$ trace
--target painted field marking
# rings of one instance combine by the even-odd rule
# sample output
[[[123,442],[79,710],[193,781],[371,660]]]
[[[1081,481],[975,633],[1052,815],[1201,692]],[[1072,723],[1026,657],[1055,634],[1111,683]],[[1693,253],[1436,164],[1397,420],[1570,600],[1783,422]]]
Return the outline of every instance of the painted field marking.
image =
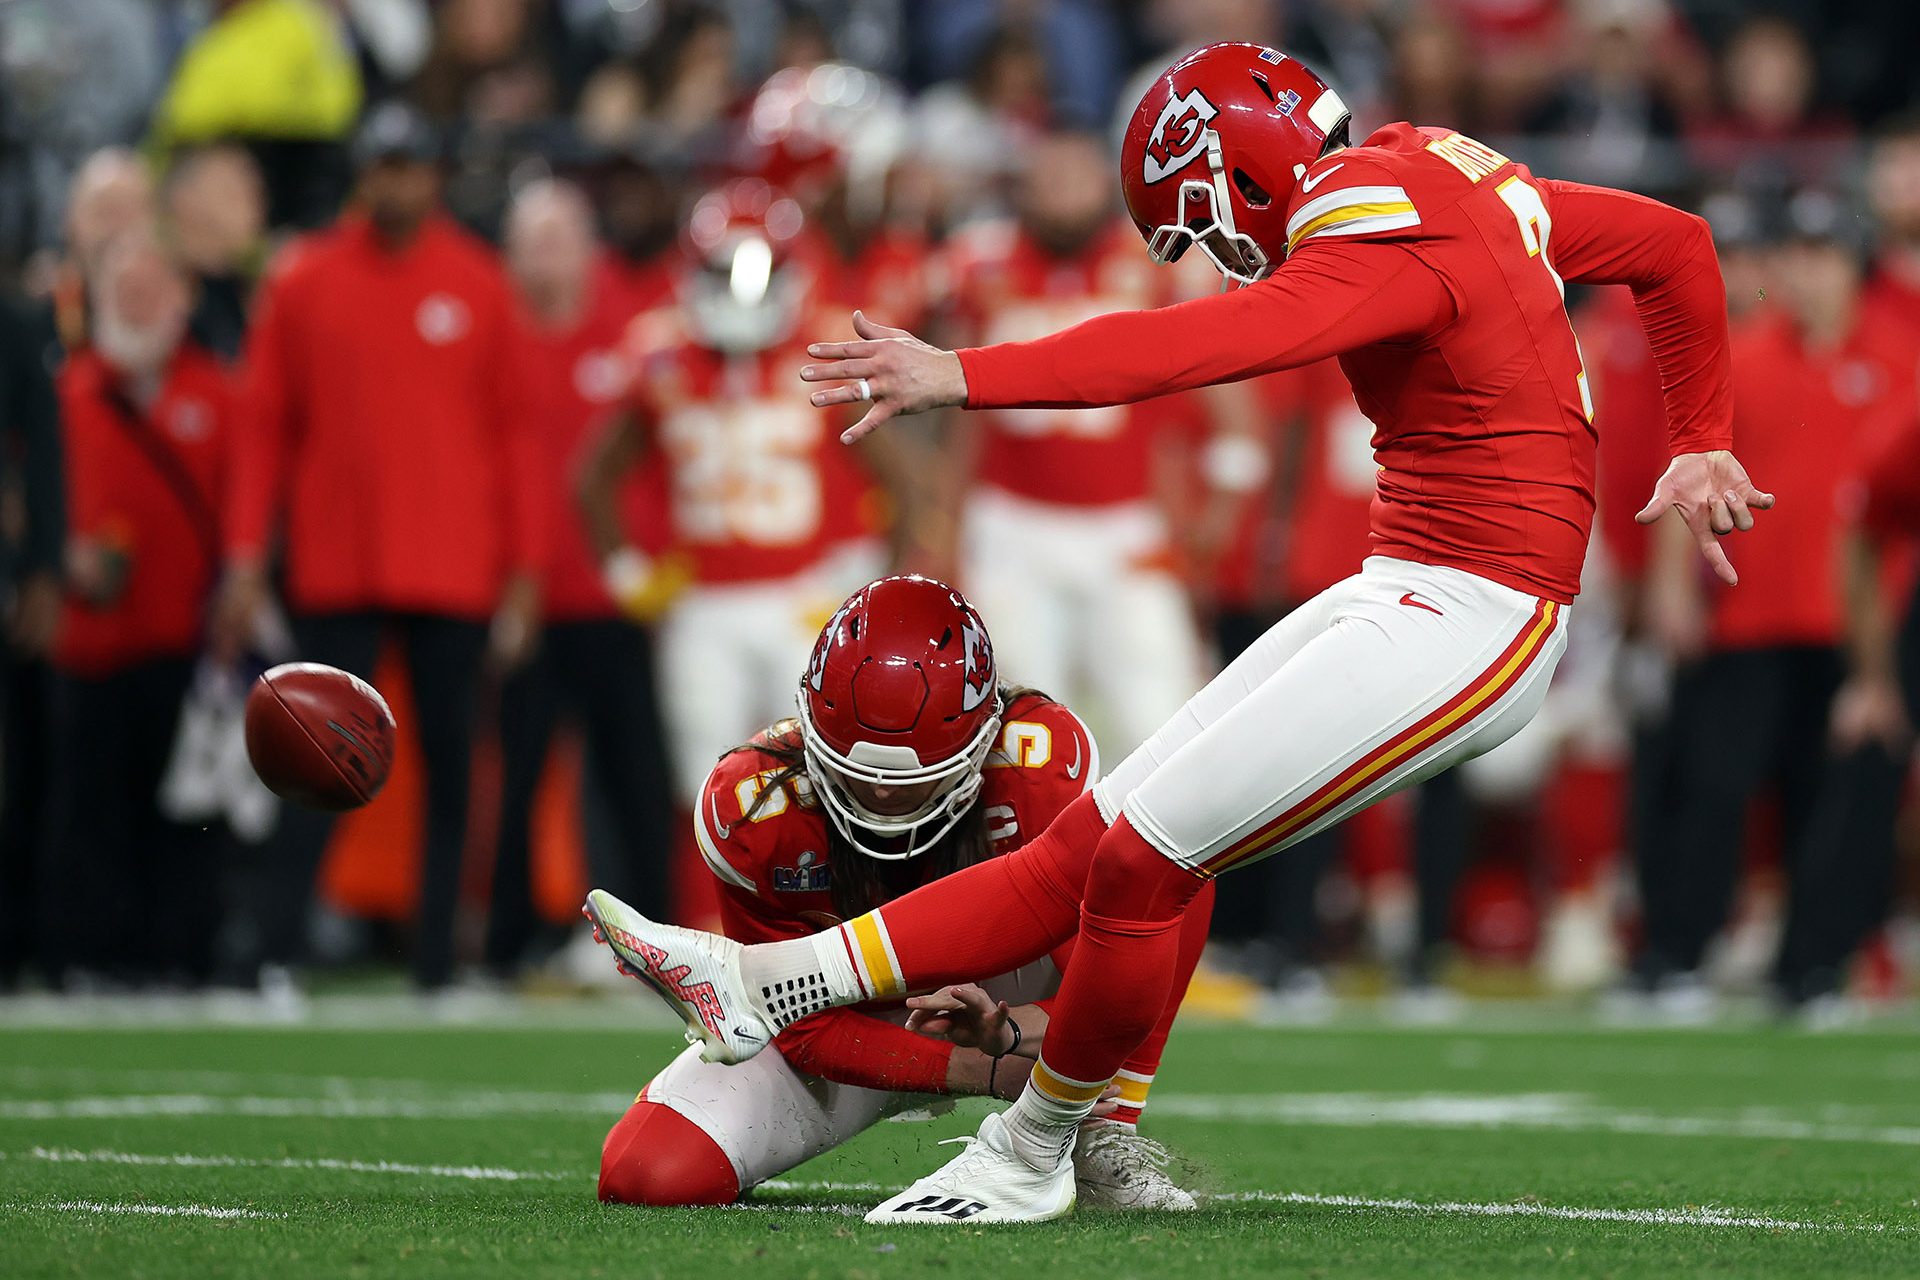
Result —
[[[1793,1231],[1908,1232],[1914,1229],[1879,1223],[1843,1223],[1793,1220],[1710,1207],[1671,1209],[1629,1209],[1546,1205],[1527,1202],[1430,1201],[1299,1192],[1247,1191],[1204,1195],[1206,1203],[1267,1203],[1450,1216],[1525,1217],[1620,1224]],[[13,1157],[53,1162],[182,1167],[259,1168],[360,1172],[419,1178],[448,1177],[488,1181],[582,1181],[595,1175],[587,1171],[535,1171],[471,1165],[426,1165],[392,1161],[319,1158],[260,1159],[217,1155],[151,1155],[105,1150],[85,1151],[37,1147]],[[66,1201],[13,1206],[71,1211],[221,1218],[279,1218],[287,1215],[200,1205],[172,1206],[122,1202]],[[877,1193],[889,1189],[878,1182],[775,1179],[762,1183],[759,1189],[799,1193]],[[864,1211],[854,1206],[748,1202],[726,1207],[745,1210],[854,1215]]]
[[[1920,1125],[1873,1123],[1866,1108],[1826,1108],[1826,1119],[1806,1119],[1766,1107],[1713,1114],[1666,1114],[1618,1109],[1579,1094],[1366,1093],[1168,1094],[1155,1095],[1152,1108],[1156,1116],[1247,1125],[1616,1133],[1675,1138],[1727,1138],[1832,1142],[1905,1147],[1920,1146]],[[617,1117],[631,1102],[630,1092],[585,1093],[485,1090],[416,1097],[348,1096],[307,1097],[180,1093],[0,1099],[0,1121],[222,1117],[358,1119],[470,1119],[543,1114]]]
[[[383,1160],[372,1161],[320,1157],[273,1159],[182,1154],[155,1155],[100,1149],[82,1151],[73,1149],[34,1147],[16,1157],[55,1163],[97,1163],[188,1168],[256,1168],[313,1171],[317,1170],[485,1181],[556,1181],[571,1180],[594,1175],[565,1171],[536,1171],[477,1165],[416,1164]]]
[[[1520,1130],[1603,1132],[1668,1137],[1743,1138],[1920,1146],[1920,1126],[1811,1121],[1760,1108],[1719,1115],[1674,1115],[1618,1110],[1577,1094],[1442,1094],[1304,1093],[1235,1095],[1177,1094],[1152,1099],[1155,1116],[1274,1126]]]
[[[103,1202],[83,1200],[17,1203],[10,1208],[27,1210],[42,1209],[65,1212],[176,1217],[194,1217],[221,1220],[250,1219],[254,1220],[283,1219],[288,1215],[236,1208],[193,1204],[179,1205],[153,1204],[130,1202]]]

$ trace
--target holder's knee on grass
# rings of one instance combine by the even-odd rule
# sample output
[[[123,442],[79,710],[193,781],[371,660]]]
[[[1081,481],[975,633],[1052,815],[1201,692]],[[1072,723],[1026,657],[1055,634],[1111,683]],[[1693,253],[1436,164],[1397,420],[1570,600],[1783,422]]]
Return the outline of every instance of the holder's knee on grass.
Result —
[[[694,1122],[665,1105],[643,1099],[635,1102],[609,1132],[604,1145],[597,1194],[602,1202],[659,1207],[728,1204],[737,1200],[741,1191],[730,1159],[715,1141]]]

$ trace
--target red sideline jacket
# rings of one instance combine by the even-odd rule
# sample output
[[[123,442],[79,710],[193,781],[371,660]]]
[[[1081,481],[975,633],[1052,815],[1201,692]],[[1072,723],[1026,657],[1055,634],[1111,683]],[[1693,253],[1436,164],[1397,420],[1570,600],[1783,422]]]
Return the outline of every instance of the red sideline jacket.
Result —
[[[301,613],[380,609],[480,618],[495,608],[508,568],[533,570],[542,558],[537,465],[528,427],[514,412],[513,308],[506,283],[492,250],[442,216],[429,221],[412,244],[395,253],[379,244],[364,217],[353,216],[291,248],[264,293],[247,352],[249,423],[236,442],[228,551],[237,558],[261,556],[277,529],[285,534],[289,603]]]
[[[70,597],[64,608],[55,654],[56,665],[78,676],[100,678],[150,660],[191,657],[198,649],[219,548],[218,512],[226,452],[237,403],[229,375],[210,353],[185,343],[170,362],[158,397],[142,410],[118,391],[118,376],[96,353],[83,349],[68,360],[58,376],[68,495],[70,540],[98,542],[127,557],[125,590],[109,607],[95,607]]]

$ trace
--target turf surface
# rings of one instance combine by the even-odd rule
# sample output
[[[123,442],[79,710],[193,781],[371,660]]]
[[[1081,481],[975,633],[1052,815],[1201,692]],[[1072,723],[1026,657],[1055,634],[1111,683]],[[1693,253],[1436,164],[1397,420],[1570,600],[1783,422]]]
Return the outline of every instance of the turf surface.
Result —
[[[1762,1026],[1689,1032],[1599,1031],[1569,1023],[1412,1030],[1360,1024],[1302,1031],[1183,1026],[1164,1069],[1148,1127],[1186,1159],[1189,1179],[1217,1195],[1194,1216],[1078,1216],[1060,1225],[934,1230],[865,1227],[857,1211],[945,1158],[935,1141],[972,1130],[972,1111],[920,1124],[888,1123],[734,1210],[646,1211],[598,1206],[592,1195],[600,1136],[631,1094],[676,1047],[673,1035],[626,1030],[598,1004],[540,1027],[42,1029],[0,1024],[0,1275],[218,1276],[965,1276],[1442,1276],[1920,1276],[1920,1035],[1892,1030],[1814,1037]]]

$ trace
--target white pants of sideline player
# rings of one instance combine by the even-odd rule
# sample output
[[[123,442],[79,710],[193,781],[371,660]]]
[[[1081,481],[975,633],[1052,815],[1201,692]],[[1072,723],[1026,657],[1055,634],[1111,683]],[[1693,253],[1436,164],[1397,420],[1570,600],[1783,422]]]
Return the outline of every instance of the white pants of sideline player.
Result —
[[[1330,588],[1279,622],[1095,787],[1096,800],[1109,821],[1122,810],[1144,838],[1175,861],[1209,876],[1258,860],[1343,819],[1362,807],[1490,750],[1516,733],[1539,709],[1565,644],[1568,609],[1459,570],[1370,556],[1361,573]]]
[[[776,720],[794,714],[794,695],[819,627],[836,601],[827,585],[813,575],[773,582],[691,588],[676,601],[658,630],[662,714],[672,755],[671,764],[678,800],[691,807],[717,757]]]
[[[796,1071],[778,1051],[767,1051],[737,1066],[702,1062],[697,1046],[690,1046],[645,1087],[646,1101],[666,1105],[708,1133],[732,1163],[742,1193],[846,1142],[883,1119],[922,1108],[948,1106],[952,1100],[934,1095],[885,1091],[831,1082]],[[1044,959],[983,984],[990,994],[1015,1006],[1046,998],[1058,989],[1059,973],[1050,960]]]
[[[1165,565],[1168,535],[1163,515],[1148,503],[1086,509],[1034,502],[985,487],[969,496],[963,528],[963,588],[985,620],[994,641],[999,669],[1007,679],[1035,687],[1083,711],[1096,733],[1103,756],[1114,760],[1139,745],[1198,688],[1204,675],[1201,650],[1186,589]]]

